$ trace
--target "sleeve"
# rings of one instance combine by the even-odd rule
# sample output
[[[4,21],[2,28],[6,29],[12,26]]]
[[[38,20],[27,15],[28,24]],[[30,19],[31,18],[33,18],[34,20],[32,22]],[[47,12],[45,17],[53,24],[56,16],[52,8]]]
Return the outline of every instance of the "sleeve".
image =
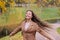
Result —
[[[41,28],[36,24],[35,27],[36,25],[36,31],[40,33],[42,35],[50,40],[56,40],[54,38]]]
[[[18,27],[11,32],[9,36],[11,36],[18,32],[20,29],[21,31],[21,27],[23,23],[21,23]]]

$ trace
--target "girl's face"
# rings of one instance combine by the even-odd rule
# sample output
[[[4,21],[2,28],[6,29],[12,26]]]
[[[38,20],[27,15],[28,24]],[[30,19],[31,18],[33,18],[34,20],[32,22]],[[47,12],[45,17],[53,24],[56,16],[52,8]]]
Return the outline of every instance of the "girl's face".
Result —
[[[32,17],[32,12],[31,11],[27,11],[26,14],[26,19],[31,19]]]

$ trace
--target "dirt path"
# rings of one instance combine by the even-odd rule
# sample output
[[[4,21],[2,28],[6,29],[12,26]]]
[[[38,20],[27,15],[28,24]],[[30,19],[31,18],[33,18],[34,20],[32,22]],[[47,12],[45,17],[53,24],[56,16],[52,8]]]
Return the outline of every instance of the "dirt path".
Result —
[[[54,29],[48,29],[51,31],[47,31],[51,36],[55,38],[55,40],[60,40],[60,33],[59,35],[56,31],[56,28],[60,27],[60,24],[58,23],[54,23],[56,24],[51,24],[53,28]],[[39,40],[46,40],[46,38],[41,35],[37,32],[36,35],[36,39]]]

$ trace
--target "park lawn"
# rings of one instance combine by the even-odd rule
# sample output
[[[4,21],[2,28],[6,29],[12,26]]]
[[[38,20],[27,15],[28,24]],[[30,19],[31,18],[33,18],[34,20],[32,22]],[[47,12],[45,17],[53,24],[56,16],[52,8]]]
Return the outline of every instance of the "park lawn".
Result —
[[[57,27],[57,31],[60,35],[60,26],[58,29]]]
[[[0,38],[0,40],[23,40],[23,35],[22,37],[21,32],[19,32],[13,36],[9,37],[11,36],[6,36],[2,38]]]

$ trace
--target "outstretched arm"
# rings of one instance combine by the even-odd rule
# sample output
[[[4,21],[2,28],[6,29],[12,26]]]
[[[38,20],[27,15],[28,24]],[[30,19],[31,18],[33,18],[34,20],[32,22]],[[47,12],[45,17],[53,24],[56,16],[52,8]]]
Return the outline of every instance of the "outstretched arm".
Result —
[[[23,20],[16,29],[11,32],[10,35],[11,36],[18,32],[20,29],[21,31],[22,24],[24,24],[24,20]]]
[[[19,31],[19,29],[21,29],[20,25],[19,27],[18,27],[14,30],[11,32],[9,36],[11,36],[15,34],[15,33]]]
[[[36,27],[37,32],[38,32],[42,35],[50,40],[56,40],[54,38],[41,28],[37,25],[36,24],[37,29]]]

